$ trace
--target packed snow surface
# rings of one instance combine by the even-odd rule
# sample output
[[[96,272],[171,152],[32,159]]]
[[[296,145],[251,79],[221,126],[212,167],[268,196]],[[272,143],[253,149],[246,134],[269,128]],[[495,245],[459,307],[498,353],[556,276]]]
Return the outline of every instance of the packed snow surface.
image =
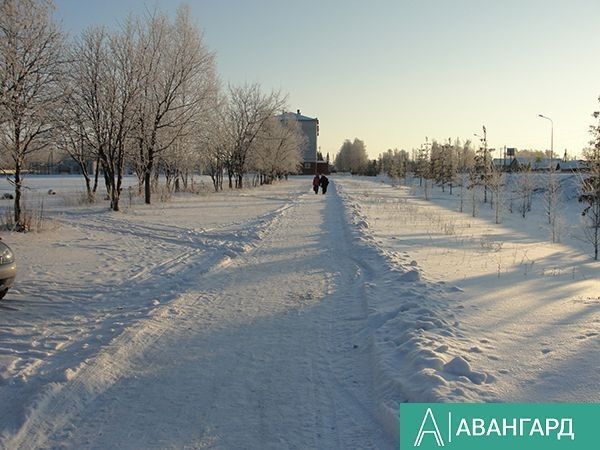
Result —
[[[562,243],[550,243],[540,207],[525,219],[506,213],[500,226],[494,223],[493,213],[482,206],[477,218],[457,211],[457,197],[435,191],[428,202],[414,188],[394,185],[387,180],[334,176],[326,196],[312,193],[310,176],[249,190],[178,195],[167,202],[146,206],[124,196],[122,213],[108,212],[104,203],[91,207],[79,206],[72,178],[30,178],[29,208],[44,207],[45,232],[25,234],[1,233],[17,256],[18,280],[0,307],[0,448],[396,448],[399,403],[421,401],[600,401],[600,264],[591,260],[587,246],[577,239],[577,212],[566,207]]]

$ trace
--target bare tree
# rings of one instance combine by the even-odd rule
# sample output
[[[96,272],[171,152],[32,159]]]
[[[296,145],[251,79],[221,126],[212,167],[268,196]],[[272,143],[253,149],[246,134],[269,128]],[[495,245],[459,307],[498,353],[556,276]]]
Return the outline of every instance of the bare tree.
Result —
[[[423,186],[423,179],[427,180],[430,176],[429,152],[431,144],[428,141],[427,136],[425,139],[425,143],[421,145],[421,146],[417,152],[415,160],[415,176],[419,177],[419,186]]]
[[[233,142],[231,141],[232,133],[228,132],[225,117],[225,97],[219,97],[212,111],[206,116],[208,125],[200,130],[204,130],[199,139],[200,145],[204,147],[204,152],[199,155],[212,180],[215,191],[223,190],[223,183],[224,173],[227,167],[230,167],[230,162],[232,156]]]
[[[0,118],[0,144],[3,153],[7,154],[14,164],[14,184],[15,188],[14,211],[14,219],[17,229],[24,229],[21,200],[23,183],[22,173],[28,156],[46,147],[50,141],[49,137],[53,128],[52,114],[57,105],[61,93],[57,87],[63,71],[63,61],[64,39],[52,18],[52,4],[45,0],[0,0]]]
[[[548,219],[548,223],[550,230],[551,242],[560,242],[560,230],[561,226],[559,214],[559,205],[561,198],[561,188],[559,180],[556,173],[556,169],[551,161],[549,171],[546,175],[547,177],[547,186],[544,194],[545,198],[545,211]]]
[[[248,169],[248,161],[250,153],[265,125],[279,111],[284,109],[286,99],[277,91],[272,91],[268,94],[263,93],[259,84],[247,84],[240,86],[229,86],[229,97],[227,106],[225,111],[227,132],[230,134],[229,141],[233,144],[229,170],[229,184],[232,189],[232,177],[235,177],[235,185],[238,189],[243,187],[243,178]]]
[[[442,187],[442,191],[446,190],[445,189],[445,166],[446,162],[444,145],[440,145],[434,138],[432,141],[429,157],[429,175],[432,181],[432,185],[438,184]]]
[[[584,151],[584,155],[588,163],[590,171],[588,177],[582,176],[581,181],[580,193],[578,200],[586,205],[582,213],[584,220],[584,237],[585,241],[591,244],[594,250],[594,259],[598,261],[598,256],[600,244],[600,124],[590,126],[590,131],[593,136],[591,143],[593,147]],[[594,119],[600,117],[600,112],[593,113]]]
[[[531,211],[532,203],[532,198],[535,187],[534,180],[532,176],[530,167],[525,167],[523,170],[513,175],[515,182],[515,190],[519,200],[518,211],[524,219],[529,211]]]
[[[487,203],[488,181],[493,164],[489,148],[488,150],[487,135],[487,131],[485,126],[482,127],[483,132],[483,136],[476,135],[480,138],[481,145],[477,151],[476,151],[474,159],[474,168],[479,176],[478,184],[482,185],[484,195],[483,197],[484,203]]]
[[[491,204],[494,209],[495,213],[495,223],[498,224],[501,222],[501,216],[503,201],[503,197],[505,182],[505,176],[504,172],[500,169],[493,166],[490,169],[488,179],[488,186],[490,190],[491,194]]]
[[[409,163],[409,154],[404,150],[393,149],[395,150],[388,149],[387,152],[379,155],[379,170],[395,180],[399,180],[406,177]]]
[[[472,166],[469,170],[468,175],[468,181],[469,183],[467,187],[471,192],[471,213],[472,217],[476,217],[477,211],[477,192],[478,188],[481,184],[481,175],[478,170],[476,166]]]
[[[107,59],[106,34],[103,28],[87,29],[70,47],[67,58],[67,69],[61,83],[61,89],[64,93],[59,110],[54,118],[58,128],[56,146],[70,156],[78,165],[84,178],[88,203],[94,202],[97,190],[100,171],[100,160],[97,143],[94,134],[100,112],[99,106],[100,96],[99,91],[103,81],[101,76]]]
[[[302,160],[301,149],[305,142],[305,138],[297,121],[281,119],[276,116],[267,121],[256,143],[256,147],[251,153],[252,167],[259,173],[261,184],[269,184],[274,180],[290,173],[297,173]]]
[[[178,8],[176,20],[172,24],[166,15],[158,13],[148,17],[139,31],[141,50],[143,58],[140,68],[143,75],[143,83],[137,107],[137,138],[140,163],[144,173],[144,183],[145,201],[148,205],[151,201],[151,177],[155,168],[156,158],[182,136],[190,132],[191,125],[203,111],[207,104],[207,99],[214,97],[217,87],[213,54],[208,51],[196,26],[191,22],[189,7]]]
[[[93,203],[97,192],[100,170],[99,159],[93,151],[87,140],[83,130],[84,124],[80,119],[68,115],[68,104],[66,107],[59,111],[59,117],[57,118],[58,130],[56,141],[56,145],[58,149],[64,151],[78,166],[84,179],[86,190],[86,198],[89,203]]]
[[[469,187],[471,175],[474,165],[475,154],[471,147],[471,141],[466,140],[462,146],[460,146],[458,140],[455,145],[457,149],[457,173],[456,180],[460,189],[460,203],[459,208],[460,212],[464,212],[465,189]]]
[[[78,139],[86,143],[95,159],[100,163],[112,210],[118,211],[127,152],[131,144],[135,101],[140,90],[140,74],[138,69],[140,57],[135,31],[135,23],[128,19],[119,30],[111,34],[107,33],[103,28],[92,28],[83,32],[81,37],[74,45],[67,79],[70,87],[67,99],[71,132],[80,134]]]

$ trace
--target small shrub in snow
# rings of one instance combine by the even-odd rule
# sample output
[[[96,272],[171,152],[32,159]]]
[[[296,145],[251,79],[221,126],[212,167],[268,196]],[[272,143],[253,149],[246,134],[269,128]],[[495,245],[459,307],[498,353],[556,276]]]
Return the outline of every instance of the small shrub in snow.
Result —
[[[515,184],[515,190],[518,200],[518,211],[524,219],[531,210],[533,193],[535,188],[534,180],[529,169],[528,169],[514,176]]]
[[[64,205],[68,207],[73,207],[84,206],[92,204],[95,202],[95,198],[90,197],[84,192],[79,191],[72,193],[65,193],[60,195],[60,198],[62,198]]]
[[[164,185],[157,185],[153,190],[158,196],[160,202],[165,203],[171,200],[171,199],[173,195],[172,191],[168,186]]]
[[[456,227],[455,223],[451,222],[444,222],[442,226],[442,232],[446,235],[455,235],[456,233]]]
[[[485,237],[481,237],[480,242],[482,249],[489,251],[496,252],[500,251],[502,249],[503,243],[498,241],[492,241]]]
[[[21,219],[19,222],[15,222],[14,217],[14,212],[10,207],[5,210],[4,215],[1,219],[0,227],[5,230],[21,232],[40,232],[55,228],[55,224],[53,220],[48,220],[44,215],[44,209],[43,202],[41,202],[36,210],[30,209],[25,205],[22,205],[21,212]]]

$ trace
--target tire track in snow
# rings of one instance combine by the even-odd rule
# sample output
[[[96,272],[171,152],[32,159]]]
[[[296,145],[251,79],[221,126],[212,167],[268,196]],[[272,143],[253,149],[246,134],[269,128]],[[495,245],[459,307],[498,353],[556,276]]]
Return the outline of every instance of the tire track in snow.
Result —
[[[190,281],[209,273],[223,269],[236,257],[257,247],[268,236],[274,225],[298,202],[290,201],[270,212],[237,224],[232,231],[220,226],[219,243],[202,241],[200,245],[158,263],[132,280],[113,287],[102,297],[118,303],[118,299],[139,298],[148,284],[155,285],[162,278],[161,290],[171,290],[171,298],[158,307],[147,308],[143,315],[125,326],[124,330],[96,352],[90,347],[86,352],[87,356],[78,367],[65,367],[71,360],[68,349],[64,348],[62,352],[44,354],[45,361],[38,360],[24,369],[47,373],[63,372],[63,376],[55,377],[45,375],[46,382],[43,393],[36,398],[32,405],[26,406],[26,416],[19,429],[14,432],[5,429],[0,439],[0,448],[36,448],[42,445],[51,431],[64,426],[70,417],[115,383],[128,368],[127,357],[132,348],[141,351],[160,338],[169,327],[161,325],[160,318],[168,317],[170,311],[186,307],[180,293],[190,287]],[[10,405],[21,403],[23,392],[14,391],[3,396],[4,411],[16,411]],[[102,334],[116,322],[121,321],[124,313],[117,310],[101,319],[107,323],[100,329]],[[114,228],[95,218],[108,232]],[[235,244],[230,246],[219,244],[229,239]],[[178,276],[164,278],[170,273]],[[135,234],[134,226],[128,229]],[[143,239],[152,239],[151,234]]]
[[[74,373],[71,379],[45,397],[19,432],[4,442],[24,448],[70,445],[93,447],[95,438],[105,446],[117,443],[121,437],[132,446],[148,445],[156,447],[211,446],[235,448],[393,448],[382,435],[370,401],[369,357],[366,344],[364,303],[353,291],[365,285],[364,275],[358,273],[355,261],[345,259],[352,248],[321,249],[323,244],[336,237],[332,230],[341,225],[339,218],[319,230],[312,225],[313,209],[324,207],[314,197],[302,196],[299,209],[287,210],[252,251],[243,253],[225,268],[206,274],[197,281],[212,293],[198,293],[189,290],[169,304],[160,307],[154,317],[130,327],[96,358]],[[178,432],[170,438],[182,441],[162,441],[172,417],[162,417],[161,423],[148,423],[146,405],[163,412],[170,408],[183,412]],[[152,361],[158,360],[165,366],[174,368],[158,381],[154,380]],[[159,390],[172,388],[164,399],[151,399],[152,385],[158,385]],[[141,411],[130,411],[145,398]],[[148,379],[139,371],[140,366],[149,372]],[[193,422],[198,430],[184,425]],[[133,405],[122,404],[130,398]],[[358,350],[350,345],[358,341]],[[188,395],[202,402],[190,401]],[[96,436],[99,429],[105,438]],[[305,261],[315,261],[313,267]]]
[[[330,304],[328,337],[322,340],[322,345],[333,358],[326,358],[322,362],[329,377],[328,383],[332,386],[337,411],[343,411],[344,415],[340,420],[351,433],[343,437],[343,444],[341,448],[386,448],[391,445],[390,438],[378,417],[377,405],[372,373],[371,336],[368,324],[368,308],[365,291],[377,274],[368,261],[360,257],[360,249],[355,246],[355,238],[345,216],[345,208],[337,192],[337,185],[334,184],[331,195],[327,197],[326,225],[330,247],[330,264],[336,268],[337,276],[332,293],[333,300]],[[353,367],[353,371],[340,371],[338,367]]]
[[[497,400],[489,385],[495,381],[494,375],[475,371],[470,367],[468,356],[460,349],[471,342],[463,333],[456,316],[450,307],[447,292],[453,292],[451,288],[424,279],[416,262],[410,260],[408,256],[395,254],[381,247],[372,234],[367,218],[362,210],[360,198],[352,179],[344,179],[340,191],[347,209],[357,250],[362,256],[360,264],[367,269],[370,261],[380,272],[371,275],[372,281],[363,295],[369,311],[369,329],[372,336],[371,348],[374,383],[378,405],[380,420],[393,436],[398,436],[398,409],[401,402],[478,401],[493,401]]]

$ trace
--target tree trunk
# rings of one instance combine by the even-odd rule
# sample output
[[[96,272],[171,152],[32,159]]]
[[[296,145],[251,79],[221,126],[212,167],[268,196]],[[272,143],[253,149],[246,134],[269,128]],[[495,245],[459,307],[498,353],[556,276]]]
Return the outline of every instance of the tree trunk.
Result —
[[[22,217],[21,204],[22,187],[21,170],[21,165],[20,161],[16,161],[15,166],[15,189],[14,212],[14,220],[15,226],[19,229]]]
[[[145,204],[151,204],[151,177],[153,169],[154,153],[152,149],[148,149],[148,158],[145,169],[145,184],[144,188],[145,192]],[[155,178],[158,179],[158,176]]]
[[[94,182],[93,189],[93,193],[95,197],[97,191],[98,185],[99,176],[100,170],[100,157],[98,156],[96,160],[95,171]]]
[[[94,195],[92,189],[91,183],[91,179],[86,173],[84,176],[86,186],[87,198],[88,203],[92,203],[94,199]]]
[[[147,169],[144,175],[144,186],[145,202],[146,204],[150,204],[151,200],[151,171]]]

